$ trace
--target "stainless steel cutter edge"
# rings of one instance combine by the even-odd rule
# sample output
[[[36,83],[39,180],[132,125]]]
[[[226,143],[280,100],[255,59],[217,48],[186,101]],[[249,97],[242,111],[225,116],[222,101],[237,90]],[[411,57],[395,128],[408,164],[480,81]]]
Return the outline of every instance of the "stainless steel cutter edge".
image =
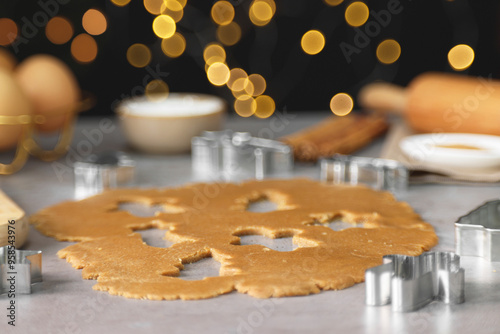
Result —
[[[134,160],[124,153],[117,151],[111,151],[107,152],[102,152],[94,155],[94,159],[88,159],[84,161],[74,162],[75,199],[82,199],[99,193],[109,188],[115,188],[120,186],[129,184],[133,180],[135,171],[136,164]]]
[[[31,285],[42,281],[42,251],[20,250],[16,250],[10,246],[0,247],[0,295],[13,291],[20,294],[31,294]],[[13,256],[12,251],[15,253],[14,264],[9,264],[9,256]],[[14,290],[11,290],[12,286],[15,286]]]
[[[369,171],[375,174],[373,183],[371,186],[379,190],[387,190],[399,192],[407,190],[409,182],[409,172],[406,166],[399,162],[394,160],[375,158],[353,156],[337,154],[331,157],[320,159],[320,180],[327,182],[331,182],[335,184],[344,183],[355,185],[362,182],[360,176],[360,171]]]
[[[457,254],[464,256],[473,256],[482,257],[489,261],[496,262],[500,261],[500,199],[487,202],[476,208],[465,215],[461,216],[455,223],[455,234],[456,250]]]
[[[192,168],[196,176],[201,177],[207,176],[225,179],[253,177],[257,179],[262,179],[268,176],[276,176],[289,175],[293,168],[293,152],[290,146],[281,142],[269,139],[254,137],[248,132],[234,132],[230,130],[225,130],[221,131],[205,131],[199,136],[193,137],[191,142],[192,154]]]
[[[464,269],[460,268],[460,256],[450,252],[428,252],[416,257],[401,255],[390,255],[384,256],[384,264],[365,271],[366,290],[365,303],[370,306],[378,306],[392,304],[392,310],[398,312],[412,312],[435,300],[440,300],[447,304],[459,304],[464,302]]]

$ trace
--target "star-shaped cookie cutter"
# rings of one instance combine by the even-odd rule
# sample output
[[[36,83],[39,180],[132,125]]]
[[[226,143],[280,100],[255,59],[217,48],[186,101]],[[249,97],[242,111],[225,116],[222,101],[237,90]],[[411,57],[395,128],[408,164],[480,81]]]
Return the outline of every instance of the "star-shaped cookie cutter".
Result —
[[[31,290],[32,284],[37,283],[42,281],[42,251],[17,250],[11,246],[0,247],[0,294],[9,294],[13,293],[26,294],[30,294]]]
[[[457,254],[464,256],[475,256],[482,257],[489,261],[495,262],[500,261],[500,200],[495,200],[487,202],[465,215],[459,218],[455,224],[456,250]]]
[[[460,256],[450,252],[428,252],[416,257],[401,255],[388,255],[383,258],[384,264],[365,271],[366,291],[365,304],[371,306],[378,306],[392,304],[392,310],[398,312],[410,312],[423,307],[434,300],[440,300],[447,304],[459,304],[464,302],[464,269],[460,268]]]
[[[269,176],[276,177],[289,176],[293,168],[294,163],[293,156],[293,151],[291,147],[278,141],[263,138],[253,137],[249,132],[234,132],[230,130],[224,131],[206,131],[200,136],[192,138],[191,146],[192,150],[192,168],[196,178],[202,180],[208,180],[214,178],[229,181],[234,181],[251,178],[262,179]]]

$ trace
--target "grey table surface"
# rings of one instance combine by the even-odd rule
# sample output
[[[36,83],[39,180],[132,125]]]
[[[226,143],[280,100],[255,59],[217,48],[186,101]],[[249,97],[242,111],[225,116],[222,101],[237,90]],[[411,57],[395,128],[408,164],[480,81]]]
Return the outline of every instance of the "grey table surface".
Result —
[[[392,313],[390,306],[368,307],[364,305],[364,283],[339,291],[326,291],[314,295],[261,300],[235,292],[212,299],[193,301],[153,301],[128,299],[92,290],[95,281],[81,279],[81,272],[56,256],[56,252],[69,244],[46,237],[32,229],[24,249],[43,250],[43,283],[36,285],[32,295],[17,295],[16,300],[17,310],[16,327],[7,326],[7,308],[9,301],[6,295],[0,296],[0,333],[134,333],[138,332],[195,333],[316,333],[333,332],[356,333],[500,333],[500,262],[490,263],[480,258],[462,257],[461,262],[465,271],[466,303],[458,305],[446,305],[437,301],[414,313]],[[67,156],[54,163],[41,162],[32,157],[21,171],[13,175],[0,177],[0,187],[29,214],[63,200],[73,199],[74,191],[71,163],[75,158],[84,157],[99,151],[113,149],[129,150],[118,125],[104,131],[98,130],[101,119],[81,118],[78,122],[71,150]],[[488,185],[411,185],[405,198],[422,217],[434,226],[440,239],[436,250],[454,251],[454,220],[486,201],[500,197],[500,184]],[[184,184],[192,181],[189,155],[162,156],[146,155],[130,151],[131,156],[137,161],[137,182],[142,187],[164,187]],[[315,123],[330,113],[281,113],[265,120],[228,118],[225,127],[271,138],[275,138]],[[298,176],[318,177],[317,165],[297,165],[294,173]],[[382,138],[356,154],[375,157],[381,152]],[[205,272],[214,272],[213,263],[189,270]],[[0,161],[7,162],[9,154],[0,154]],[[151,232],[144,237],[159,238]]]

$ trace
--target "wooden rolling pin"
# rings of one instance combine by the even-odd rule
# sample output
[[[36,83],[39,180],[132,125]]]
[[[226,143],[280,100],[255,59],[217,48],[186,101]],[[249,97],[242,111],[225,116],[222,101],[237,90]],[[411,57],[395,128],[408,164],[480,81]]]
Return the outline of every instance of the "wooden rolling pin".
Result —
[[[376,83],[370,84],[361,89],[358,96],[358,101],[363,108],[400,113],[405,117],[411,127],[418,132],[453,132],[476,133],[496,135],[500,135],[500,81],[489,78],[478,78],[452,74],[436,73],[429,72],[418,76],[405,88],[385,83]]]
[[[26,241],[29,229],[29,223],[24,211],[0,190],[0,247],[10,245],[12,240],[17,248],[21,247],[24,243]]]

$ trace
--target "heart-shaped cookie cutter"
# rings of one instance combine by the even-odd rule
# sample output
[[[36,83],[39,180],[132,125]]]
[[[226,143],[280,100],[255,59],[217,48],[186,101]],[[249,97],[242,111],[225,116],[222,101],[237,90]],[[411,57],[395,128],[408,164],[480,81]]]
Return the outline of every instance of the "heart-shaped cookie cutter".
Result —
[[[464,256],[473,256],[482,257],[489,261],[495,262],[500,261],[500,200],[494,200],[485,203],[467,214],[459,218],[455,224],[456,250],[457,254]]]

